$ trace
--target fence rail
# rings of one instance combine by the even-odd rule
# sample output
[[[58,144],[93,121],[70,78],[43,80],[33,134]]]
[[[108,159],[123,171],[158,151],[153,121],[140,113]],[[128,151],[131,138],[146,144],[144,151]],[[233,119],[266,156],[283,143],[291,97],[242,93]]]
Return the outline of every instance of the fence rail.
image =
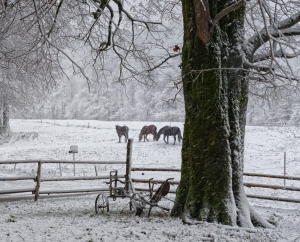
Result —
[[[126,161],[81,161],[59,160],[19,160],[15,161],[0,161],[0,165],[3,164],[10,164],[27,163],[38,163],[47,164],[51,163],[56,164],[60,163],[61,164],[126,164]]]
[[[288,186],[272,185],[268,184],[248,183],[244,183],[245,188],[246,187],[257,187],[262,188],[273,189],[278,190],[276,189],[291,191],[300,191],[300,187]],[[268,200],[279,201],[285,202],[300,203],[300,199],[294,198],[287,198],[281,197],[267,196],[251,194],[246,194],[247,197],[251,198]],[[268,178],[280,179],[289,180],[300,180],[300,177],[292,176],[279,175],[267,174],[245,173],[242,174],[245,176],[259,177]],[[161,171],[168,172],[178,172],[182,171],[180,169],[170,168],[146,168],[136,167],[131,169],[133,171],[156,171],[163,172]],[[135,183],[148,183],[148,179],[133,179],[131,180]],[[180,181],[175,181],[173,180],[169,182],[174,185],[178,185]],[[161,183],[165,180],[152,180],[157,183]],[[137,191],[143,191],[146,189],[144,188],[136,188]],[[170,193],[174,193],[177,191],[175,190],[170,190]]]
[[[150,167],[146,168],[138,167],[134,167],[130,169],[132,170],[130,171],[157,171],[172,172],[180,172],[181,170],[182,169],[168,168],[148,168]]]
[[[109,175],[101,176],[96,176],[64,177],[47,177],[45,178],[41,176],[43,164],[76,164],[105,165],[109,164],[114,165],[126,164],[126,174],[121,174],[117,177],[125,179],[125,184],[128,184],[129,174],[130,170],[132,150],[132,146],[133,140],[129,138],[127,145],[127,153],[125,161],[86,161],[52,160],[26,160],[4,161],[0,161],[0,165],[15,164],[21,164],[37,163],[37,175],[35,176],[4,177],[0,177],[0,181],[9,181],[28,180],[32,180],[36,183],[35,187],[29,188],[12,189],[4,190],[0,190],[1,195],[6,195],[18,193],[24,193],[29,192],[34,195],[34,199],[36,202],[41,194],[58,194],[75,193],[79,194],[86,193],[102,192],[104,191],[108,192],[110,188],[83,188],[79,189],[57,190],[41,190],[41,182],[54,182],[67,181],[90,180],[107,180],[111,177]],[[25,196],[16,196],[15,199],[21,199]]]
[[[108,175],[104,176],[92,176],[76,177],[65,177],[49,178],[43,178],[40,180],[41,182],[58,181],[68,181],[85,180],[95,180],[104,179],[108,179],[111,177]],[[125,175],[118,175],[119,178],[125,178]]]
[[[21,177],[22,176],[18,177],[0,177],[0,181],[9,181],[24,180],[32,180],[30,179],[35,180],[36,178],[36,176],[25,176]]]
[[[252,198],[267,200],[277,201],[286,202],[296,203],[300,203],[300,199],[290,198],[281,197],[267,196],[259,195],[247,194],[247,197]]]
[[[244,176],[251,176],[258,177],[273,178],[283,179],[290,180],[300,180],[300,177],[291,176],[281,175],[265,174],[248,173],[247,173],[243,173]]]
[[[23,193],[29,192],[34,195],[34,201],[38,200],[39,196],[47,194],[49,195],[54,194],[75,194],[79,195],[99,192],[108,192],[110,188],[86,188],[62,190],[45,190],[41,189],[41,183],[46,182],[74,181],[83,180],[107,180],[111,177],[108,175],[98,176],[96,172],[96,176],[66,177],[42,177],[41,175],[43,164],[57,163],[62,164],[74,164],[106,165],[108,164],[113,165],[126,164],[124,174],[118,175],[119,178],[125,179],[125,189],[128,189],[130,178],[134,184],[144,184],[149,183],[149,179],[140,179],[131,177],[131,172],[139,171],[172,172],[180,172],[182,169],[172,168],[131,167],[132,159],[132,149],[133,139],[129,139],[127,145],[126,161],[93,161],[47,160],[26,160],[4,161],[0,161],[0,165],[11,164],[17,164],[21,163],[25,164],[30,163],[35,163],[38,165],[37,170],[37,176],[1,177],[0,176],[0,181],[32,180],[36,183],[35,187],[29,188],[25,188],[4,190],[0,190],[0,195],[8,194]],[[253,183],[244,183],[244,187],[253,187],[284,190],[291,191],[300,191],[300,187],[265,184]],[[292,176],[267,174],[243,173],[244,176],[260,177],[289,180],[300,180],[300,177]],[[247,194],[247,197],[251,198],[289,202],[300,203],[300,199],[266,196],[250,194]],[[157,179],[151,181],[160,184],[166,180],[162,180],[160,175],[156,175]],[[173,180],[169,182],[176,187],[179,183],[179,181]],[[148,188],[135,188],[136,191],[144,191]],[[169,193],[175,193],[177,189],[171,189]],[[22,199],[20,196],[15,199]],[[7,199],[12,200],[12,197]]]
[[[33,193],[35,190],[34,186],[33,188],[29,188],[17,189],[1,190],[0,189],[0,194],[7,194],[20,193],[29,192]]]
[[[300,191],[300,187],[289,186],[273,185],[264,184],[250,183],[244,183],[244,186],[249,187],[253,187],[268,188],[278,190],[276,189],[283,190],[296,191]]]

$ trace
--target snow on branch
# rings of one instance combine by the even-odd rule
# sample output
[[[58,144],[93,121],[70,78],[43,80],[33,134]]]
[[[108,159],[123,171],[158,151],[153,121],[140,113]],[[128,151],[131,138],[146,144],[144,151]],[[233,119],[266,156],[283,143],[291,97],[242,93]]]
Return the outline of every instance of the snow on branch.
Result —
[[[289,28],[293,26],[297,23],[300,22],[300,12],[299,12],[295,14],[294,14],[288,18],[274,25],[278,29],[285,29]]]
[[[289,16],[288,14],[281,16],[275,7],[273,10],[274,14],[270,10],[270,6],[267,6],[265,1],[259,1],[256,10],[251,8],[252,25],[251,27],[255,34],[246,40],[243,49],[245,51],[244,62],[244,66],[253,70],[252,77],[261,76],[266,76],[270,84],[274,78],[280,80],[285,84],[287,79],[291,82],[300,80],[298,75],[294,73],[292,66],[288,60],[296,57],[300,55],[297,37],[300,36],[300,28],[298,25],[300,21],[300,13],[298,10],[296,13]],[[264,26],[260,30],[255,28],[254,18],[259,11],[262,17],[259,27]],[[280,16],[281,21],[277,21]],[[274,83],[274,87],[276,87],[277,83]]]
[[[1,42],[5,36],[8,41],[10,32],[25,33],[31,38],[20,38],[24,44],[18,46],[18,48],[2,49],[0,55],[7,55],[12,60],[17,60],[20,56],[25,59],[27,53],[36,53],[42,49],[49,50],[45,55],[49,60],[54,56],[57,65],[61,68],[60,73],[73,67],[73,74],[78,74],[85,79],[89,88],[96,81],[102,81],[100,77],[107,75],[113,71],[114,78],[120,82],[124,82],[128,80],[136,80],[141,83],[154,85],[162,77],[158,75],[158,70],[166,69],[179,64],[177,59],[181,54],[171,53],[173,45],[181,44],[180,32],[182,21],[179,0],[168,2],[156,0],[147,1],[139,0],[135,1],[113,0],[83,0],[77,1],[55,0],[42,1],[36,0],[29,1],[25,0],[9,0],[9,6],[4,8],[4,0],[0,0]],[[180,68],[174,68],[174,72],[179,72]],[[166,40],[173,39],[172,45]],[[97,71],[95,77],[90,75]],[[66,72],[69,76],[72,70]],[[167,70],[163,75],[168,76]],[[4,44],[9,45],[9,41]],[[63,56],[63,60],[58,58]]]
[[[61,0],[58,5],[56,11],[53,22],[52,26],[47,34],[48,38],[49,37],[55,26],[59,12],[63,2],[63,0]],[[54,6],[54,3],[53,4]]]
[[[300,55],[300,51],[299,51],[292,53],[288,53],[282,50],[277,50],[279,51],[274,51],[274,57],[290,59],[294,58]],[[270,59],[273,57],[268,54],[258,54],[253,57],[253,63],[259,62]]]
[[[243,62],[245,67],[249,67],[258,71],[270,72],[271,68],[272,69],[274,70],[275,69],[270,66],[266,65],[262,65],[254,64],[248,61],[245,57],[244,55],[243,57]]]
[[[181,53],[177,53],[179,54],[170,55],[162,60],[160,63],[151,68],[145,71],[150,72],[158,68],[164,64],[165,63],[169,61],[169,59],[174,58],[181,55]]]
[[[108,5],[107,6],[108,10],[109,8],[110,16],[108,25],[108,29],[107,40],[106,42],[101,42],[100,45],[99,52],[106,50],[111,44],[112,28],[112,26],[114,15],[113,9]]]
[[[287,36],[291,36],[300,35],[300,28],[296,27],[292,28],[292,26],[296,25],[300,20],[300,12],[298,12],[298,13],[291,16],[282,21],[279,22],[268,26],[264,28],[260,31],[249,38],[248,41],[247,50],[250,46],[252,55],[254,54],[259,47],[270,40],[270,37],[277,38]]]
[[[139,22],[145,24],[145,25],[148,29],[148,25],[151,24],[163,24],[160,22],[146,21],[139,19],[137,19],[131,16],[129,12],[124,9],[123,5],[121,0],[112,0],[118,5],[119,11],[120,11],[124,13],[132,22]]]

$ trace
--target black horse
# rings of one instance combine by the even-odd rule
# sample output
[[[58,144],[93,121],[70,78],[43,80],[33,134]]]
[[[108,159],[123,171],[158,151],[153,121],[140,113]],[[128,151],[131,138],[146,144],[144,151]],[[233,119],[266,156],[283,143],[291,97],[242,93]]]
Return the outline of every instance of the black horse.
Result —
[[[139,141],[141,141],[143,137],[144,139],[144,143],[146,139],[148,142],[149,140],[147,138],[148,134],[152,134],[153,136],[153,141],[155,141],[157,133],[157,127],[154,125],[150,125],[148,126],[144,126],[141,130],[139,136]]]
[[[124,136],[125,137],[125,141],[126,143],[128,139],[128,135],[129,129],[127,126],[122,126],[116,125],[116,131],[118,135],[119,139],[119,144],[121,141],[121,136]]]
[[[178,142],[181,142],[182,139],[181,132],[180,128],[179,128],[175,126],[171,127],[167,126],[164,126],[164,127],[160,129],[156,137],[157,142],[158,141],[162,133],[164,135],[163,139],[167,145],[169,141],[169,136],[173,136],[174,137],[174,141],[173,145],[175,144],[176,140],[176,135],[178,135]],[[167,142],[165,139],[167,136]]]

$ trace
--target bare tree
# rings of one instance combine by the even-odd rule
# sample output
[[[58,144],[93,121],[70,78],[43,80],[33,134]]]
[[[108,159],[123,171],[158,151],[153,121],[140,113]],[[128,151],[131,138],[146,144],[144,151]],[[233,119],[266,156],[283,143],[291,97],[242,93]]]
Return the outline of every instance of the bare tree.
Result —
[[[173,29],[177,29],[181,24],[180,12],[174,10],[178,4],[167,1],[160,1],[156,0],[131,2],[118,0],[108,1],[96,1],[92,0],[82,1],[49,1],[43,0],[26,1],[16,0],[11,2],[10,8],[22,21],[23,26],[31,31],[35,36],[37,43],[42,46],[46,46],[57,54],[57,58],[63,56],[71,62],[74,73],[79,73],[89,81],[86,67],[93,68],[99,74],[98,78],[108,74],[110,65],[119,65],[119,70],[116,81],[123,82],[134,79],[147,85],[155,84],[158,74],[152,71],[159,67],[163,68],[170,65],[169,61],[181,53],[174,53],[171,46],[165,46],[166,39],[174,37]]]
[[[155,85],[163,73],[173,81],[176,87],[183,85],[186,115],[182,153],[182,172],[175,205],[171,214],[193,219],[247,227],[259,226],[272,227],[269,223],[258,215],[248,202],[243,185],[243,160],[246,113],[249,91],[249,85],[256,84],[256,94],[263,96],[275,88],[287,88],[298,85],[299,78],[288,60],[299,55],[300,14],[298,1],[271,0],[242,0],[238,1],[224,0],[193,0],[171,1],[151,0],[147,1],[97,0],[58,1],[54,0],[13,0],[2,2],[1,16],[5,17],[10,12],[20,20],[24,29],[32,35],[29,47],[21,53],[33,53],[43,47],[47,54],[43,58],[53,58],[60,64],[61,56],[70,61],[74,73],[79,73],[90,83],[89,73],[93,69],[97,74],[98,80],[110,74],[110,65],[119,65],[116,81],[123,83],[132,80],[148,85]],[[164,68],[174,65],[181,55],[181,46],[168,46],[164,39],[173,38],[183,15],[184,31],[182,54],[182,69],[181,78],[176,81],[179,72],[174,67],[174,74],[164,73]],[[180,7],[182,2],[182,14],[175,10]],[[13,19],[7,30],[16,24]]]
[[[43,44],[36,31],[22,21],[20,11],[16,9],[16,2],[12,1],[2,1],[0,4],[0,26],[1,24],[0,34],[0,99],[3,111],[3,118],[1,124],[1,134],[8,134],[10,130],[9,123],[9,114],[11,109],[17,108],[21,109],[29,105],[34,103],[44,97],[46,93],[54,87],[58,74],[61,70],[59,60],[56,52]]]

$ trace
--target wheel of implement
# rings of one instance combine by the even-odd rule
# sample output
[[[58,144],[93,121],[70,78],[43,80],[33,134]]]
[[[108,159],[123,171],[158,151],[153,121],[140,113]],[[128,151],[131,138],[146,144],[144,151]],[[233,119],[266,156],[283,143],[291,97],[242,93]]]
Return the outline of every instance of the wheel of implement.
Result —
[[[102,194],[100,194],[96,197],[95,204],[95,210],[96,214],[99,214],[100,212],[105,213],[105,209],[108,213],[109,211],[109,203],[107,198],[106,195]]]

